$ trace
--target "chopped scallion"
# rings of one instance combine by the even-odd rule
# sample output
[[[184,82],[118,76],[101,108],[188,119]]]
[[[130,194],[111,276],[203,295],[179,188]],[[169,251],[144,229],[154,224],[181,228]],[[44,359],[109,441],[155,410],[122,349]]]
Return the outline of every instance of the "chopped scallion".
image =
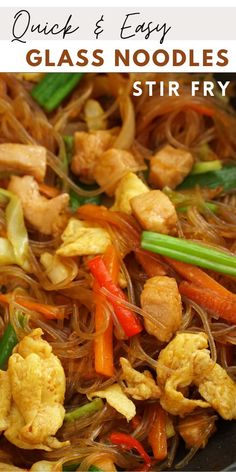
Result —
[[[217,213],[218,207],[216,204],[209,202],[207,202],[203,204],[203,209],[207,209],[213,212],[213,213]],[[177,207],[177,209],[176,210],[181,213],[186,213],[190,206],[191,205],[186,205],[188,206]]]
[[[9,323],[0,341],[0,369],[2,369],[5,365],[9,357],[11,356],[13,349],[18,342],[18,340],[14,329],[12,325]]]
[[[31,93],[32,96],[38,104],[44,108],[48,113],[56,109],[61,103],[73,90],[79,82],[83,74],[81,73],[48,73],[43,76],[42,80],[33,87]]]
[[[197,187],[195,186],[210,188],[221,188],[225,192],[233,190],[236,188],[236,165],[227,165],[218,170],[206,172],[201,174],[190,175],[178,186],[177,190],[182,190]]]
[[[73,156],[74,146],[74,137],[70,135],[65,135],[63,138],[65,144],[66,154],[67,163],[70,164]]]
[[[70,465],[63,465],[63,472],[73,472],[77,470],[79,468],[80,464],[76,463],[76,464],[74,463]],[[101,469],[94,465],[91,465],[88,470],[90,472],[103,472],[102,469]]]
[[[98,411],[102,410],[103,406],[104,406],[103,402],[100,398],[96,398],[96,399],[71,411],[66,413],[64,419],[65,421],[70,422],[77,420],[85,416],[91,415],[92,414]]]
[[[75,212],[79,207],[83,205],[88,204],[100,205],[101,201],[101,195],[94,196],[88,197],[81,196],[76,194],[72,189],[70,192],[70,207],[73,212]]]
[[[219,160],[213,160],[211,161],[199,162],[195,163],[191,171],[190,175],[195,175],[205,173],[211,171],[213,171],[218,170],[222,168],[222,162]]]
[[[218,272],[234,276],[236,276],[236,256],[232,255],[229,253],[218,250],[206,245],[179,238],[152,232],[143,232],[142,236],[141,245],[142,248],[174,259]]]

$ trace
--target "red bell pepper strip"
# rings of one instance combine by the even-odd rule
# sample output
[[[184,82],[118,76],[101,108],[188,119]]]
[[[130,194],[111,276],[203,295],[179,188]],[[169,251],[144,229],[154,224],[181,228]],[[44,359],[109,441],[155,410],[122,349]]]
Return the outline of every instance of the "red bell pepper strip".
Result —
[[[110,441],[115,445],[119,445],[128,450],[135,449],[140,455],[143,459],[147,466],[148,466],[149,469],[151,465],[151,459],[150,457],[145,450],[140,442],[130,435],[123,433],[117,432],[113,432],[110,436]]]
[[[113,295],[121,300],[127,301],[126,297],[122,290],[114,283],[107,269],[101,256],[97,256],[89,261],[88,264],[90,270],[95,279],[98,283],[100,287],[104,288]],[[134,312],[127,308],[121,305],[111,297],[108,295],[106,295],[113,307],[118,320],[123,329],[125,334],[129,337],[136,335],[142,331],[142,326],[140,322]]]

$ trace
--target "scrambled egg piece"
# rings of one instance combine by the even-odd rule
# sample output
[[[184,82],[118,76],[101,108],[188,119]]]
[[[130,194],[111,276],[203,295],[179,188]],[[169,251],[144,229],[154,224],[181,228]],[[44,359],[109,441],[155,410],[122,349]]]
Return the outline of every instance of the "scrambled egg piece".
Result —
[[[91,224],[74,218],[70,218],[67,226],[62,235],[63,244],[59,248],[56,253],[63,256],[78,256],[99,254],[104,253],[106,249],[111,243],[111,239],[108,231],[103,228]]]
[[[0,432],[4,431],[7,427],[8,423],[7,419],[10,411],[11,401],[11,390],[9,377],[7,372],[3,371],[0,370],[0,399],[1,397],[0,406]]]
[[[167,186],[173,189],[182,182],[191,170],[194,162],[194,159],[191,153],[185,150],[181,149],[177,149],[169,145],[166,145],[154,155],[150,158],[150,172],[149,179],[151,183],[162,189],[163,187]]]
[[[208,348],[208,339],[206,333],[179,333],[160,353],[157,363],[158,384],[160,385],[162,391],[160,401],[163,408],[173,415],[185,415],[192,412],[197,407],[206,408],[210,406],[214,408],[224,419],[236,419],[236,385],[221,366],[211,360]],[[196,385],[199,391],[204,400],[194,400],[186,398],[184,395],[190,385]]]
[[[141,306],[145,312],[153,316],[154,321],[152,321],[146,317],[144,319],[145,328],[148,333],[154,336],[161,341],[168,342],[173,335],[180,327],[182,320],[182,312],[181,297],[179,293],[178,287],[175,279],[167,276],[156,276],[147,280],[141,294]]]
[[[130,201],[132,212],[139,222],[142,228],[146,230],[159,232],[165,234],[169,234],[176,230],[176,226],[178,218],[176,211],[174,206],[170,200],[162,191],[158,190],[151,190],[144,194],[133,197]]]
[[[15,465],[3,463],[0,462],[0,472],[20,472],[24,471],[25,472],[26,470],[27,469],[23,469],[13,466]]]
[[[135,416],[136,412],[136,408],[134,404],[126,395],[119,384],[114,384],[103,390],[97,391],[89,395],[90,398],[97,397],[101,398],[105,398],[108,404],[121,414],[126,417],[127,421],[129,421]]]
[[[27,469],[27,471],[32,472],[51,472],[55,471],[55,462],[44,461],[40,461],[33,464],[33,466],[29,469]],[[26,472],[26,469],[22,469],[14,466],[10,464],[2,463],[0,463],[0,472]],[[61,470],[57,468],[57,472]]]
[[[160,389],[157,385],[152,376],[150,372],[146,370],[142,373],[138,372],[137,370],[133,369],[129,361],[125,358],[120,358],[120,362],[122,369],[123,373],[121,378],[126,382],[128,386],[125,390],[126,393],[130,395],[136,400],[140,400],[155,399],[160,398]]]
[[[59,359],[53,354],[51,346],[44,340],[41,337],[43,333],[41,329],[37,328],[28,335],[24,337],[16,347],[8,362],[8,369],[6,373],[9,382],[9,386],[1,373],[0,382],[1,380],[0,388],[3,392],[4,396],[1,396],[1,401],[3,406],[5,400],[5,410],[1,409],[0,423],[3,424],[5,419],[5,435],[8,441],[21,448],[26,449],[42,449],[48,451],[62,447],[69,442],[61,443],[54,436],[58,430],[62,425],[65,412],[63,405],[65,390],[65,375]],[[5,396],[7,394],[10,404],[10,409]]]
[[[120,211],[131,215],[132,211],[130,204],[130,200],[134,197],[140,195],[149,191],[149,189],[137,175],[132,172],[128,172],[121,180],[118,185],[115,192],[115,202],[111,209],[115,211]]]

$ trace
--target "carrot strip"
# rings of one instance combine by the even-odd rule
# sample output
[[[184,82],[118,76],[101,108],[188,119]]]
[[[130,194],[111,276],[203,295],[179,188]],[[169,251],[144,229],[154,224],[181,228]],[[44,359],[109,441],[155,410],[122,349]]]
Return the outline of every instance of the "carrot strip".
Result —
[[[167,445],[166,422],[166,414],[160,405],[155,407],[155,418],[150,431],[148,435],[148,439],[150,444],[152,448],[154,457],[158,460],[164,460],[167,456]]]
[[[30,310],[39,312],[41,314],[45,316],[45,318],[50,319],[64,319],[64,314],[59,312],[57,308],[51,305],[48,305],[31,301],[31,300],[24,299],[16,297],[16,302],[18,303],[22,306]]]
[[[49,198],[53,198],[59,195],[60,194],[60,190],[58,188],[51,186],[48,185],[44,183],[38,183],[39,191],[45,196]]]
[[[94,342],[95,364],[95,371],[100,374],[109,377],[114,374],[113,353],[113,321],[110,315],[109,323],[107,328],[104,333],[101,334],[96,337]],[[103,257],[104,263],[112,278],[113,282],[117,283],[119,274],[119,262],[117,254],[114,246],[110,245],[107,249]],[[105,297],[101,295],[96,293],[99,287],[98,282],[94,281],[94,288],[96,304],[95,319],[95,326],[96,332],[99,332],[102,328],[104,321],[104,303]]]
[[[156,256],[148,251],[141,249],[138,248],[135,252],[135,256],[137,260],[144,270],[148,276],[148,277],[152,277],[157,276],[166,275],[166,271],[164,267],[160,262]]]
[[[172,259],[168,257],[164,257],[167,263],[171,266],[184,278],[198,286],[199,286],[205,289],[209,289],[214,291],[220,295],[227,297],[231,297],[235,298],[236,296],[216,281],[205,272],[196,266]]]
[[[222,296],[221,294],[207,288],[203,289],[191,283],[185,281],[180,283],[179,288],[180,293],[190,299],[197,303],[204,308],[220,316],[220,317],[233,324],[236,324],[236,296],[234,300],[232,297]]]
[[[59,312],[57,308],[57,307],[32,301],[28,299],[21,297],[16,297],[15,300],[18,304],[30,310],[35,311],[45,316],[45,318],[50,319],[64,319],[64,314]],[[9,295],[12,295],[10,294],[0,294],[0,302],[7,304],[9,304],[10,303],[10,299]]]
[[[198,112],[199,114],[211,117],[215,114],[215,112],[213,108],[208,108],[202,105],[200,105],[196,103],[191,103],[186,106],[186,107]]]

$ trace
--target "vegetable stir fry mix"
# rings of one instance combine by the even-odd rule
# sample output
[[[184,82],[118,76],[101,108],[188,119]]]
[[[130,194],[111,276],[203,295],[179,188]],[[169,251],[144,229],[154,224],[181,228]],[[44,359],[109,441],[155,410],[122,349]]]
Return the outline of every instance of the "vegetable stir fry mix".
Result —
[[[236,242],[236,117],[228,100],[190,94],[190,75],[180,75],[184,93],[178,97],[143,96],[133,98],[130,91],[137,74],[0,74],[0,400],[0,471],[62,472],[79,470],[97,472],[165,470],[184,467],[217,430],[217,419],[236,420]],[[140,80],[161,80],[162,74],[139,75]]]

